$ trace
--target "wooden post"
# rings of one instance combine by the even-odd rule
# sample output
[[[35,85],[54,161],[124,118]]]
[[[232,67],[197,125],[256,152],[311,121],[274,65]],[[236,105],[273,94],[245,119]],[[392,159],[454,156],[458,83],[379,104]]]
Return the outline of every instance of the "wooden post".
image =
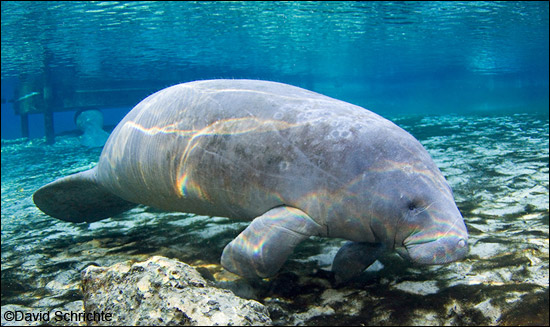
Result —
[[[52,86],[52,78],[50,69],[50,65],[52,61],[52,57],[53,55],[50,51],[46,50],[44,54],[44,59],[43,86],[44,112],[44,122],[46,141],[47,144],[51,144],[55,143],[54,132],[53,109],[55,102]]]
[[[44,86],[43,91],[45,109],[44,112],[44,124],[46,140],[46,144],[51,144],[55,143],[54,130],[53,112],[53,108],[54,104],[52,91],[51,86],[48,79],[46,79],[46,83]]]
[[[16,99],[17,100],[13,100],[14,113],[20,116],[20,121],[21,133],[22,137],[29,139],[29,123],[28,114],[25,110],[25,108],[21,108],[24,106],[23,102]],[[15,93],[19,96],[19,91]]]

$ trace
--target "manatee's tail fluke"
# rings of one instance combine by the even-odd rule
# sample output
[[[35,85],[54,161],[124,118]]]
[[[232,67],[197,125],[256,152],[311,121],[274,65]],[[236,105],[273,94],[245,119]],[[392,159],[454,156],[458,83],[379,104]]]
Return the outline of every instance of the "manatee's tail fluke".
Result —
[[[38,208],[45,213],[53,217],[66,221],[78,223],[79,222],[91,222],[96,221],[110,217],[128,210],[136,206],[136,204],[127,201],[113,194],[96,182],[95,177],[95,169],[86,171],[65,177],[57,180],[42,187],[35,192],[33,196],[33,201]]]

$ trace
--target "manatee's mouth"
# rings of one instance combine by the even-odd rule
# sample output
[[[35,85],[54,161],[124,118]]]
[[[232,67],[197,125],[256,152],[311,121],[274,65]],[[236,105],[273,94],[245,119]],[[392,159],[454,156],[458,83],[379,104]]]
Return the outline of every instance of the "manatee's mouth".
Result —
[[[410,260],[415,263],[427,265],[432,265],[445,264],[463,259],[467,255],[468,251],[467,238],[453,235],[435,240],[413,243],[409,243],[405,242],[403,247],[396,249],[396,252],[403,257]]]

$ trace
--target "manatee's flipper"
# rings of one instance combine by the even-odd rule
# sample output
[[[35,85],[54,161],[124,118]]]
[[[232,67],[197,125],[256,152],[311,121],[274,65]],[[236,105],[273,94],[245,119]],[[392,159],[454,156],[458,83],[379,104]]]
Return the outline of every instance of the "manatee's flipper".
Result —
[[[379,257],[385,250],[382,244],[376,243],[348,242],[340,248],[333,261],[332,270],[335,274],[336,282],[339,283],[347,281],[359,275]]]
[[[35,192],[33,196],[33,201],[38,208],[45,213],[51,216],[65,221],[74,222],[91,222],[107,218],[133,208],[137,205],[112,194],[95,181],[95,169],[86,171],[68,176],[57,180],[42,187]]]
[[[263,278],[275,275],[292,252],[297,244],[311,236],[324,234],[325,229],[302,211],[293,207],[281,206],[272,209],[254,219],[250,225],[236,238],[226,246],[222,254],[221,263],[223,267],[232,272],[245,277],[259,277]]]

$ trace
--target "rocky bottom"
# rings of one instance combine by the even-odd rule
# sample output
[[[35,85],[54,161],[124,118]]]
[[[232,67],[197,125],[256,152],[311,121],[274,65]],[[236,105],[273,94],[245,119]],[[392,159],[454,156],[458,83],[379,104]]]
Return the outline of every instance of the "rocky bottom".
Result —
[[[548,117],[528,114],[502,116],[455,116],[399,117],[393,121],[416,136],[428,150],[452,186],[458,206],[464,216],[470,237],[470,252],[465,260],[442,266],[414,266],[393,254],[382,258],[356,279],[341,285],[335,284],[330,268],[332,259],[344,240],[313,238],[301,244],[276,277],[262,280],[245,280],[224,270],[218,263],[224,246],[248,224],[222,218],[163,212],[142,205],[119,216],[90,224],[72,224],[56,220],[41,213],[32,203],[32,193],[39,187],[62,176],[94,167],[101,151],[81,149],[77,137],[69,135],[58,137],[56,145],[45,145],[43,140],[2,142],[2,232],[2,325],[65,325],[86,324],[82,319],[44,320],[46,312],[84,313],[83,271],[90,266],[122,267],[124,261],[145,262],[157,255],[185,262],[197,270],[214,293],[226,288],[237,295],[234,301],[255,300],[253,307],[262,312],[264,306],[271,318],[255,321],[251,310],[244,314],[246,322],[234,320],[235,324],[258,323],[284,325],[548,325],[549,243]],[[231,314],[221,300],[214,300],[211,313]],[[156,288],[136,281],[136,289],[151,290]],[[219,317],[221,324],[232,323]],[[200,323],[197,317],[188,324]]]

